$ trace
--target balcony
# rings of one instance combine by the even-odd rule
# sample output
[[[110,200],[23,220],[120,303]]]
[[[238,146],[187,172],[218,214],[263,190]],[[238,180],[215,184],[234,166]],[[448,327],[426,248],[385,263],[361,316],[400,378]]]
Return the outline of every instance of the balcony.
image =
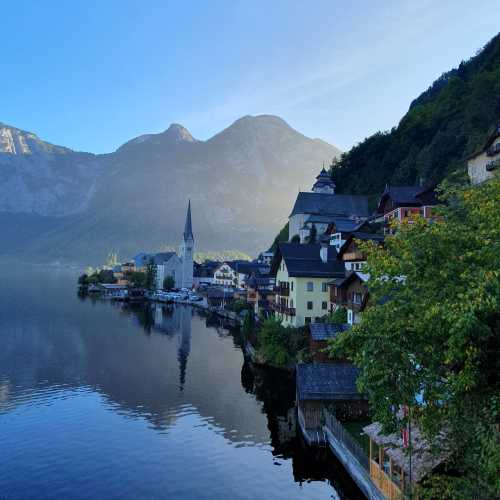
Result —
[[[288,306],[280,304],[273,302],[271,302],[271,309],[276,313],[291,316],[295,316],[296,314],[296,309],[294,308],[286,307]]]
[[[274,287],[274,292],[275,290],[276,294],[281,296],[288,297],[290,293],[290,291],[289,287],[281,286],[279,285]]]

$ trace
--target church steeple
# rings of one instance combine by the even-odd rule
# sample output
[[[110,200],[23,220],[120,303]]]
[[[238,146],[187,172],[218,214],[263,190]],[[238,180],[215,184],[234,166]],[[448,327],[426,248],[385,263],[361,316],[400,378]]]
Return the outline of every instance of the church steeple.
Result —
[[[190,200],[189,200],[183,236],[183,240],[181,246],[180,251],[181,269],[182,273],[180,282],[182,288],[187,288],[189,289],[193,287],[193,265],[194,243],[194,238],[192,228],[191,209]]]
[[[183,235],[184,236],[184,240],[190,239],[194,240],[192,229],[191,210],[190,199],[188,202],[188,206],[185,224],[185,227]]]

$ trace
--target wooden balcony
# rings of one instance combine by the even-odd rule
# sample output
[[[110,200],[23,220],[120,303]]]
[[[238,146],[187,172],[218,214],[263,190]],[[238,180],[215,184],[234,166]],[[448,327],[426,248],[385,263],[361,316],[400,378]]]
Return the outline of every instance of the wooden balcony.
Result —
[[[290,293],[290,291],[289,287],[286,287],[278,285],[279,286],[274,287],[274,292],[275,290],[276,294],[281,296],[288,297]]]
[[[388,500],[398,500],[404,498],[401,490],[389,477],[383,470],[376,461],[370,458],[370,477],[377,487],[383,494]]]
[[[271,302],[271,307],[274,312],[279,314],[291,316],[295,316],[296,314],[296,310],[295,308],[291,308],[275,302]]]

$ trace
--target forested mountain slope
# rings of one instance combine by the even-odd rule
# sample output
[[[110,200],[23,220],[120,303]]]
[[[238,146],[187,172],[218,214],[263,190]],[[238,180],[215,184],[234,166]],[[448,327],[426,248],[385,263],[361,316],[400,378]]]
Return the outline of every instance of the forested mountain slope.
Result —
[[[397,126],[388,132],[379,132],[369,137],[342,156],[341,160],[333,165],[332,170],[339,192],[362,194],[376,194],[382,192],[386,183],[397,185],[412,185],[419,182],[438,182],[447,177],[458,179],[465,178],[467,157],[481,146],[492,126],[500,120],[500,33],[490,41],[478,54],[467,61],[461,63],[459,67],[445,73],[427,90],[411,103],[409,110]]]

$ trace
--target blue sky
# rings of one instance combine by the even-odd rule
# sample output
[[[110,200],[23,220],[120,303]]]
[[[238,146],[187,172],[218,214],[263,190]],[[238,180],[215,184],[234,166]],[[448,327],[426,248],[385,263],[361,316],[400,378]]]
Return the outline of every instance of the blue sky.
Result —
[[[1,70],[0,121],[35,132],[45,140],[80,150],[108,153],[136,135],[165,130],[172,121],[183,124],[195,137],[205,140],[245,114],[277,114],[305,135],[322,138],[345,150],[377,130],[385,130],[396,124],[406,111],[411,100],[428,87],[437,76],[471,56],[498,32],[500,12],[499,0],[370,1],[218,0],[195,1],[83,0],[16,1],[0,0]]]

